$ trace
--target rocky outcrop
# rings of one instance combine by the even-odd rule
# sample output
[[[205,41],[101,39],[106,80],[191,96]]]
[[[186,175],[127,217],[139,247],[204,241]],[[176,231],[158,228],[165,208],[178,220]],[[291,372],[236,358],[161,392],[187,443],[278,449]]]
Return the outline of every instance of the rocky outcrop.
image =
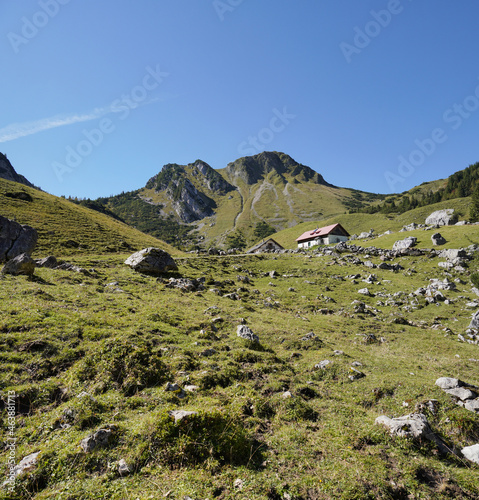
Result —
[[[291,175],[296,178],[297,182],[310,182],[327,186],[334,187],[334,186],[326,182],[322,176],[309,167],[298,163],[289,156],[283,153],[273,152],[263,152],[256,155],[240,158],[233,162],[228,164],[225,170],[227,176],[233,184],[236,184],[235,179],[240,179],[247,184],[251,185],[265,179],[267,175],[272,173],[283,179],[285,185],[287,182],[283,174]]]
[[[200,160],[198,160],[191,165],[192,169],[192,175],[200,179],[201,183],[210,191],[221,194],[224,194],[237,189],[228,182],[215,170],[210,165]]]
[[[172,207],[182,222],[188,223],[212,216],[216,207],[216,201],[205,193],[221,195],[237,189],[229,183],[216,171],[205,162],[198,160],[194,163],[185,166],[176,164],[168,164],[163,167],[160,173],[148,181],[146,188],[164,192],[171,201]]]
[[[6,263],[2,270],[2,274],[19,275],[33,275],[35,270],[35,262],[27,253],[23,253],[8,261]]]
[[[0,217],[0,262],[4,262],[24,253],[29,255],[34,250],[38,237],[37,231],[33,228],[27,225],[22,225],[16,222],[1,216]]]
[[[28,181],[25,177],[17,173],[8,159],[4,154],[0,153],[0,177],[7,180],[20,183],[26,185],[30,187],[34,187],[34,185]]]
[[[436,211],[431,214],[426,218],[425,223],[429,225],[442,226],[455,224],[458,220],[458,216],[454,214],[454,209],[445,209]]]
[[[174,271],[178,270],[177,265],[172,257],[166,252],[158,248],[153,247],[149,247],[131,255],[124,263],[136,271],[142,273],[155,276],[159,276],[168,271]]]

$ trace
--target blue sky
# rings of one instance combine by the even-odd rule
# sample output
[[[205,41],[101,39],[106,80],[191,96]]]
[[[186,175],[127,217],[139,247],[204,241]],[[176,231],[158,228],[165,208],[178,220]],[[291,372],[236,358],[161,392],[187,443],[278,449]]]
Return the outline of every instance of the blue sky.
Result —
[[[322,174],[329,183],[378,193],[401,192],[425,181],[443,178],[479,160],[479,68],[474,38],[479,11],[478,1],[421,0],[74,0],[3,0],[0,4],[0,56],[2,63],[0,110],[0,151],[7,155],[18,172],[51,194],[95,198],[141,187],[167,163],[187,164],[201,158],[217,170],[242,156],[266,150],[282,151]]]

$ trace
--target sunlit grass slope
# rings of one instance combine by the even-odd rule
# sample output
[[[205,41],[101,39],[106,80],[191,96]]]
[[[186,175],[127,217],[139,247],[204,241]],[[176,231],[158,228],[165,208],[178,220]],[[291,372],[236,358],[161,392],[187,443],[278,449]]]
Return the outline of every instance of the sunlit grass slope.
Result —
[[[467,220],[471,201],[469,197],[450,200],[414,209],[399,215],[378,213],[374,214],[343,214],[321,220],[299,224],[293,227],[279,232],[272,236],[277,241],[286,248],[297,248],[296,238],[306,231],[336,223],[340,223],[351,235],[355,234],[358,235],[362,232],[367,232],[373,229],[377,235],[389,230],[397,233],[403,226],[414,223],[419,224],[424,224],[427,217],[434,211],[449,208],[454,209],[461,220]],[[394,240],[393,242],[410,234],[408,233],[402,237],[403,232],[398,234],[392,235],[384,240],[373,240],[376,242]],[[461,234],[461,231],[465,231],[466,230],[458,228],[457,234]],[[466,232],[471,230],[474,235],[474,229],[467,229]]]
[[[179,254],[178,250],[155,238],[145,234],[127,225],[100,213],[75,204],[66,200],[20,184],[0,179],[0,215],[15,220],[20,223],[30,225],[38,230],[39,238],[35,252],[37,256],[50,254],[59,255],[68,255],[80,253],[98,253],[133,250],[137,250],[150,246],[155,246],[172,253]],[[31,201],[17,198],[19,193],[24,193],[30,197]]]
[[[37,466],[17,480],[14,493],[0,488],[0,498],[12,500],[167,499],[275,500],[358,499],[383,500],[415,498],[441,500],[479,498],[479,467],[458,456],[439,454],[432,443],[393,438],[374,420],[381,415],[396,417],[423,410],[433,430],[451,446],[459,448],[479,442],[478,416],[460,407],[434,383],[438,377],[451,376],[479,386],[478,368],[479,346],[457,342],[457,334],[465,332],[472,312],[465,305],[474,298],[468,272],[458,275],[457,291],[443,291],[450,303],[429,304],[408,294],[429,283],[431,277],[445,279],[446,273],[429,257],[404,257],[396,260],[405,270],[397,272],[374,268],[378,283],[368,285],[375,297],[358,294],[371,270],[342,258],[295,254],[180,258],[177,278],[204,279],[206,290],[187,292],[167,286],[167,281],[137,274],[122,263],[122,255],[70,256],[74,264],[97,270],[89,275],[38,268],[35,278],[4,276],[0,285],[0,392],[3,397],[13,390],[17,397],[15,461],[39,451]],[[79,443],[102,428],[112,432],[109,443],[85,453]],[[237,326],[244,323],[260,338],[257,345],[237,337]],[[198,412],[176,423],[168,412],[176,410]],[[356,361],[364,377],[351,381],[351,364]],[[0,415],[1,430],[7,435],[6,411]],[[437,399],[436,412],[428,412],[426,402]],[[6,465],[10,451],[0,450],[0,462]],[[118,473],[120,459],[128,465],[129,473]],[[314,367],[323,360],[331,361],[325,369]],[[355,299],[368,307],[357,310]],[[380,257],[370,258],[377,265]]]

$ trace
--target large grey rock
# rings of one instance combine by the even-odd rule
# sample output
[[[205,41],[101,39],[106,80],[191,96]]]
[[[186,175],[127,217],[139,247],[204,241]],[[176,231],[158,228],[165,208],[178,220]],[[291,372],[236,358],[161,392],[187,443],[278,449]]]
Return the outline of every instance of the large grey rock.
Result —
[[[46,268],[53,269],[57,268],[60,264],[56,258],[57,257],[51,256],[47,256],[47,257],[40,259],[35,260],[35,263],[37,267],[42,267]]]
[[[436,380],[435,384],[439,387],[444,390],[457,388],[462,386],[465,384],[458,379],[449,377],[440,377],[440,378]]]
[[[17,256],[11,260],[7,261],[2,270],[2,274],[21,275],[33,275],[35,270],[35,262],[28,254],[24,253]]]
[[[432,242],[433,246],[436,246],[445,244],[446,242],[445,238],[439,233],[434,233],[431,237]]]
[[[479,413],[479,398],[477,398],[475,399],[466,401],[464,405],[464,408],[470,411],[477,413]]]
[[[257,343],[259,342],[259,337],[253,333],[251,329],[245,325],[238,325],[237,330],[237,336],[249,341]]]
[[[415,413],[396,418],[390,418],[384,415],[376,418],[375,423],[382,425],[389,429],[391,435],[417,439],[424,438],[434,442],[438,447],[440,451],[446,453],[450,451],[450,450],[442,440],[434,433],[430,427],[426,417],[423,414]]]
[[[462,448],[461,452],[464,456],[466,458],[471,461],[476,463],[479,464],[479,444],[474,445]]]
[[[442,250],[439,255],[439,257],[447,259],[449,261],[453,261],[458,258],[463,258],[467,257],[467,252],[463,249],[445,249],[447,250]]]
[[[472,329],[479,330],[479,310],[472,315],[472,318],[468,328]]]
[[[450,389],[445,389],[444,392],[462,401],[464,401],[476,398],[477,394],[469,389],[462,387],[458,387]]]
[[[177,265],[171,256],[166,252],[158,248],[153,247],[149,247],[133,254],[124,262],[136,271],[142,273],[157,276],[169,271],[173,271],[178,270]]]
[[[429,225],[443,226],[448,225],[453,225],[458,221],[458,217],[454,213],[454,209],[444,209],[442,210],[436,211],[431,214],[426,218],[425,223]]]
[[[407,249],[411,248],[415,246],[417,242],[417,238],[415,237],[408,237],[404,239],[396,241],[393,246],[392,250],[400,250]]]
[[[1,216],[0,217],[0,262],[4,262],[24,253],[31,254],[37,242],[38,236],[37,231],[33,228],[27,225],[22,225],[16,222]]]

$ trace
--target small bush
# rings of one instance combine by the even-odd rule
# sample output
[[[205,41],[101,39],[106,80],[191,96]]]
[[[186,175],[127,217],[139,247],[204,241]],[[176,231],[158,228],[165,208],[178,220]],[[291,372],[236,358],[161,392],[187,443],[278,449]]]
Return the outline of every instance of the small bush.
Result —
[[[198,383],[202,389],[211,389],[219,386],[224,388],[232,385],[235,381],[242,380],[247,376],[240,368],[237,364],[231,363],[220,370],[203,373],[198,380]]]
[[[176,424],[172,417],[164,410],[159,415],[154,433],[149,438],[149,461],[153,460],[173,468],[198,465],[209,460],[217,461],[219,464],[248,465],[255,448],[255,441],[248,433],[240,421],[234,418],[215,410],[208,412],[201,412],[184,418]]]
[[[136,338],[134,342],[128,339],[110,339],[103,342],[99,350],[91,356],[84,358],[75,365],[74,372],[79,381],[91,381],[97,384],[103,391],[109,389],[111,385],[118,387],[125,395],[132,395],[145,387],[160,385],[168,379],[169,371],[165,364],[161,361],[159,353],[153,351],[150,343]]]
[[[277,413],[282,419],[291,422],[304,420],[317,421],[319,414],[305,401],[299,397],[293,397],[282,400],[278,406]]]
[[[477,288],[479,288],[479,273],[475,272],[476,273],[472,273],[470,277],[472,284]]]

